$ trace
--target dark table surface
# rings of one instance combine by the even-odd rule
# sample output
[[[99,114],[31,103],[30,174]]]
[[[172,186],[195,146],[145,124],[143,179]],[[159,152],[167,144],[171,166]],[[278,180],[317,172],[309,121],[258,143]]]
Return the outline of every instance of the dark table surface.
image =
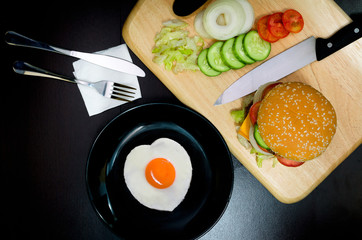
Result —
[[[19,76],[12,72],[12,63],[16,60],[24,60],[53,71],[71,76],[73,58],[31,49],[8,46],[1,41],[2,69],[1,81],[2,85],[1,103],[3,114],[1,121],[1,158],[0,163],[1,191],[1,215],[2,219],[0,239],[20,239],[34,237],[38,239],[118,239],[99,218],[92,207],[88,197],[85,179],[85,167],[90,148],[97,135],[108,122],[123,111],[143,103],[162,102],[180,103],[158,79],[132,54],[133,61],[146,71],[147,77],[140,80],[143,98],[110,110],[95,116],[89,117],[78,89],[73,85],[47,79]],[[202,239],[301,239],[337,236],[360,238],[362,218],[362,149],[360,146],[308,196],[298,203],[287,205],[279,202],[234,158],[234,187],[230,203],[221,219]],[[85,5],[50,2],[45,4],[11,2],[2,8],[1,21],[1,35],[10,30],[16,31],[32,38],[66,48],[89,52],[102,50],[124,42],[121,36],[122,25],[136,1],[100,2],[89,1]],[[345,1],[339,0],[336,2],[349,14],[362,13],[362,0]]]

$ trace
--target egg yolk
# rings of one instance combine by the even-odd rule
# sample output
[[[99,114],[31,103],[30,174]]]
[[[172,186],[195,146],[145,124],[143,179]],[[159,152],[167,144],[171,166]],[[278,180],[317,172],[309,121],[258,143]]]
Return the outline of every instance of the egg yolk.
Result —
[[[175,169],[171,162],[166,159],[162,158],[155,158],[148,163],[146,167],[145,174],[147,180],[149,184],[150,184],[154,187],[159,189],[163,189],[168,187],[172,185],[175,179]]]

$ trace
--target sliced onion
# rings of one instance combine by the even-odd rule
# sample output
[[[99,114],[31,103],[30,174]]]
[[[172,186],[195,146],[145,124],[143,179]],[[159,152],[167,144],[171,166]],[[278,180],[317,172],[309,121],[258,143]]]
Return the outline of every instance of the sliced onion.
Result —
[[[254,10],[251,4],[246,0],[235,0],[240,3],[244,10],[245,14],[245,20],[244,24],[240,30],[238,34],[239,35],[245,33],[247,33],[253,26],[255,17]]]
[[[273,155],[272,153],[263,151],[259,146],[256,141],[254,137],[254,126],[251,126],[249,132],[249,139],[251,144],[258,153],[260,153],[264,155]]]
[[[216,0],[207,7],[203,15],[203,24],[204,28],[209,35],[213,38],[219,40],[225,40],[233,37],[238,35],[245,22],[245,12],[241,4],[234,0]],[[219,25],[217,21],[221,14],[223,16],[225,21],[225,25]]]
[[[240,143],[243,147],[248,150],[251,149],[251,145],[250,143],[246,138],[239,134],[237,134],[237,138]]]
[[[223,14],[222,14],[218,16],[217,21],[216,19],[217,24],[222,25],[226,25],[225,15]]]
[[[194,22],[194,26],[197,33],[203,38],[207,38],[211,39],[212,37],[208,34],[204,28],[203,23],[203,17],[205,10],[201,10],[203,11],[199,12],[195,18]]]

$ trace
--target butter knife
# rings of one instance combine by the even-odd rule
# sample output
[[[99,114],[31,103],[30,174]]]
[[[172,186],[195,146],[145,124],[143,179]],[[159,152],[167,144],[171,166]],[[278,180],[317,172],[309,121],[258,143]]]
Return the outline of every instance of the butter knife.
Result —
[[[84,60],[88,62],[96,64],[100,66],[121,72],[142,77],[145,77],[145,72],[140,68],[136,65],[129,61],[119,58],[101,54],[80,52],[78,51],[68,50],[61,48],[52,46],[48,44],[34,40],[22,35],[12,31],[5,32],[5,42],[11,45],[29,47],[48,51],[62,54],[70,56]]]

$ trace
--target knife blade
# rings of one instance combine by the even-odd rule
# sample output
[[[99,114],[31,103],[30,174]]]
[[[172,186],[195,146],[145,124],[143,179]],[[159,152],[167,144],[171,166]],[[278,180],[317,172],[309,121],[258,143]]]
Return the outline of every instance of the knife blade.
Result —
[[[327,39],[311,37],[305,40],[277,55],[250,71],[238,79],[223,92],[213,105],[219,105],[231,102],[251,93],[257,90],[262,85],[268,82],[276,81],[315,61],[319,61],[327,57],[337,51],[362,37],[362,28],[361,19],[360,19],[349,24],[338,31],[334,35]]]
[[[145,77],[145,72],[139,67],[131,62],[124,59],[119,58],[107,55],[105,55],[94,53],[88,53],[75,51],[71,51],[70,50],[69,55],[98,65],[107,68],[121,72],[141,77]]]
[[[65,49],[53,46],[43,42],[37,41],[12,31],[5,32],[5,42],[11,45],[29,47],[48,51],[62,54],[85,60],[86,61],[96,64],[100,66],[121,72],[142,77],[145,77],[145,72],[139,67],[131,62],[124,59],[119,58],[111,56],[93,53],[88,53],[70,50]]]

